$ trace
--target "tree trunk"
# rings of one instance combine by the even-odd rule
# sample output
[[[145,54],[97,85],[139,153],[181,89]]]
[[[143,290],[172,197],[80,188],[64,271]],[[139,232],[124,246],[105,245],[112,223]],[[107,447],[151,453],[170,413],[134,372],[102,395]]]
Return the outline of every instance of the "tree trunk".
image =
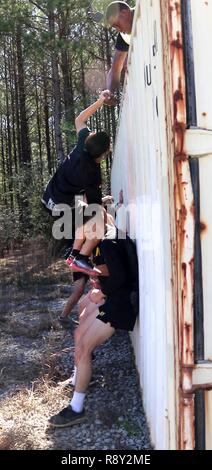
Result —
[[[20,164],[21,162],[21,138],[20,125],[19,106],[19,102],[18,85],[17,66],[16,61],[17,59],[15,49],[15,42],[13,40],[13,72],[14,90],[14,94],[15,114],[15,124],[16,130],[17,142],[18,158]]]
[[[5,76],[6,98],[6,115],[7,137],[7,164],[8,182],[9,192],[10,208],[12,212],[14,208],[13,199],[13,192],[12,175],[13,177],[12,168],[12,146],[11,131],[10,114],[9,93],[8,75],[7,70],[7,48],[6,41],[5,39],[4,50],[4,60]]]
[[[42,151],[42,142],[41,125],[41,121],[39,105],[40,99],[39,101],[38,93],[37,74],[35,70],[35,78],[34,76],[35,84],[35,91],[36,109],[37,127],[38,137],[39,155],[40,167],[40,171],[41,179],[43,182],[43,170]]]
[[[80,58],[81,74],[81,89],[83,101],[83,105],[84,109],[87,107],[86,92],[85,85],[85,76],[84,65],[83,52],[81,48],[80,54]]]
[[[60,164],[64,159],[64,155],[62,142],[61,123],[61,101],[60,80],[58,66],[59,58],[58,60],[58,55],[56,50],[55,23],[54,17],[54,13],[51,9],[48,13],[49,26],[49,30],[51,34],[52,38],[52,43],[53,45],[51,54],[52,70],[53,89],[54,105],[54,124],[55,140],[57,159]],[[50,3],[49,6],[50,8]]]
[[[26,108],[25,84],[25,78],[23,58],[22,54],[21,33],[21,29],[19,25],[17,27],[16,37],[17,57],[18,79],[18,86],[20,113],[20,119],[21,141],[21,163],[27,165],[29,168],[31,161],[31,148],[29,138],[28,126]]]
[[[5,141],[3,129],[3,124],[2,119],[1,117],[0,124],[0,132],[1,148],[1,152],[2,170],[2,182],[3,188],[2,201],[5,207],[7,207],[7,199],[6,192],[7,194],[6,177],[6,173],[5,154]]]
[[[45,133],[45,143],[47,155],[48,170],[49,174],[51,174],[53,165],[52,163],[51,148],[50,136],[49,121],[49,112],[48,97],[48,93],[46,73],[46,68],[44,63],[43,68],[43,88],[44,108],[44,113]]]
[[[63,77],[64,104],[65,110],[65,126],[66,140],[67,152],[71,151],[70,150],[71,144],[71,136],[70,131],[72,126],[74,126],[75,114],[74,109],[73,88],[72,77],[72,73],[70,70],[69,63],[71,66],[71,60],[69,60],[67,50],[63,49],[61,56],[61,66]]]
[[[9,69],[9,84],[10,88],[11,104],[11,110],[12,130],[12,138],[13,152],[13,156],[15,168],[15,172],[17,175],[18,171],[17,150],[17,141],[16,130],[15,126],[16,122],[15,115],[16,117],[15,106],[15,91],[14,74],[14,70],[13,55],[11,45],[10,43],[10,52]]]
[[[17,62],[17,69],[18,73],[17,77],[18,97],[19,106],[20,124],[20,145],[21,143],[20,163],[21,177],[17,197],[19,208],[19,213],[20,229],[23,234],[27,234],[32,227],[30,221],[31,217],[30,206],[30,191],[29,191],[31,183],[31,147],[30,143],[26,107],[25,77],[23,56],[22,51],[21,34],[22,34],[20,25],[18,23],[16,33],[16,40]]]

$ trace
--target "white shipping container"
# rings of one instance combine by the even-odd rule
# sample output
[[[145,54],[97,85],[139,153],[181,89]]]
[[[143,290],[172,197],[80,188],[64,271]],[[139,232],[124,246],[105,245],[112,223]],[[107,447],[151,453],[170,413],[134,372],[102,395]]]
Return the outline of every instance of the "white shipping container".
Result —
[[[157,449],[175,449],[212,448],[211,422],[212,418],[212,348],[210,338],[212,331],[212,323],[210,311],[212,304],[212,290],[210,277],[212,233],[212,205],[209,194],[212,175],[212,54],[210,45],[212,41],[212,0],[182,0],[178,2],[170,0],[137,0],[121,111],[112,171],[112,192],[118,202],[119,191],[123,189],[124,203],[128,208],[127,226],[131,236],[136,239],[139,262],[140,294],[140,315],[132,336],[144,403],[153,443]]]

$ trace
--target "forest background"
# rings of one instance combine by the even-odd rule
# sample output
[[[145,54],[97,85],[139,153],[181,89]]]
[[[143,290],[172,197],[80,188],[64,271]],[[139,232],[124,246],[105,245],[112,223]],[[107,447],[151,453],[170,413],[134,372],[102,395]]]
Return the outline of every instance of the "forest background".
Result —
[[[1,0],[0,9],[0,254],[27,238],[32,238],[41,235],[51,237],[49,221],[41,206],[40,197],[45,186],[59,164],[75,145],[76,137],[74,121],[77,114],[95,100],[99,92],[106,87],[106,75],[110,67],[117,35],[116,31],[108,28],[102,23],[95,23],[89,13],[91,1],[83,0]],[[105,106],[90,119],[88,125],[94,130],[105,130],[109,132],[114,143],[119,110],[119,105],[115,108]],[[102,165],[103,183],[109,191],[112,155]],[[103,11],[108,0],[92,1],[92,7]]]

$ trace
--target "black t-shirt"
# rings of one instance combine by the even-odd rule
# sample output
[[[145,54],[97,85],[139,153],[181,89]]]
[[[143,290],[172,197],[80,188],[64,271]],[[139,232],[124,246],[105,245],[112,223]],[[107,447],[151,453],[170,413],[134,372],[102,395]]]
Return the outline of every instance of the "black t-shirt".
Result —
[[[137,316],[139,309],[139,297],[138,274],[138,263],[136,251],[136,248],[132,240],[128,236],[127,238],[122,240],[116,239],[103,239],[100,243],[101,252],[104,258],[109,271],[109,277],[105,277],[99,276],[99,279],[102,291],[108,298],[106,302],[109,302],[108,306],[115,314],[117,307],[123,310],[128,309],[129,303],[132,307],[132,315]],[[102,306],[103,310],[105,309],[105,305]]]
[[[96,203],[101,204],[102,193],[101,192],[101,176],[100,165],[96,163],[85,149],[85,141],[90,132],[88,128],[83,128],[78,135],[78,140],[76,145],[72,152],[68,156],[60,165],[48,184],[46,190],[48,196],[53,200],[55,204],[63,203],[68,204],[72,203],[76,195],[86,194],[88,204]]]
[[[120,51],[128,52],[129,46],[124,40],[120,33],[119,33],[117,37],[116,45],[115,48]]]
[[[130,289],[128,280],[128,276],[124,254],[120,249],[118,241],[109,239],[105,239],[100,242],[100,246],[101,254],[104,259],[109,271],[109,277],[99,276],[100,285],[102,290],[105,295],[110,296],[118,293],[118,291],[123,290],[127,291]]]

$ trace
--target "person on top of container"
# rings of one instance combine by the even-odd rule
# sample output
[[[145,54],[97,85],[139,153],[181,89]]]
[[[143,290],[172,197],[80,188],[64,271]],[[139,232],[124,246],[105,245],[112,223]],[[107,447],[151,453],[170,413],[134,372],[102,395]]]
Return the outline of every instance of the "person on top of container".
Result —
[[[95,21],[100,22],[104,18],[106,24],[117,30],[119,34],[118,34],[115,47],[115,52],[113,58],[111,67],[107,75],[107,87],[111,93],[109,99],[106,100],[105,104],[112,105],[116,105],[116,99],[113,93],[120,87],[121,75],[122,71],[126,69],[126,64],[129,46],[130,44],[133,21],[135,8],[131,8],[126,2],[120,1],[112,1],[107,7],[104,15],[98,15],[94,14],[93,17]]]

